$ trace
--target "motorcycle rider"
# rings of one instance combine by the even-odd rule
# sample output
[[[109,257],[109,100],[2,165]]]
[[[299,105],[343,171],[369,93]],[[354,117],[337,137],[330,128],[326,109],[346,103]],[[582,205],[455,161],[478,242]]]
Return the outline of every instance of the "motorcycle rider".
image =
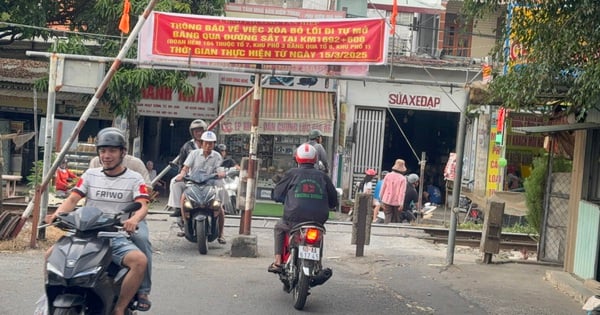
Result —
[[[184,176],[192,173],[196,171],[201,170],[208,174],[215,173],[222,163],[222,158],[220,154],[214,150],[217,139],[216,134],[211,131],[205,131],[200,138],[202,142],[201,149],[191,151],[184,162],[179,174],[173,179],[177,182],[182,182]],[[225,217],[223,207],[221,207],[218,215],[222,216],[220,221],[219,219],[219,232],[220,234],[217,240],[221,244],[226,244],[226,240],[223,236],[224,222]],[[183,191],[185,188],[185,183],[181,190],[176,192],[180,195],[180,205],[183,201]],[[224,173],[219,175],[220,177],[224,177]]]
[[[216,146],[215,150],[220,153],[223,159],[222,166],[229,169],[230,168],[235,168],[239,170],[240,168],[239,164],[228,154],[227,146],[226,145],[221,143]]]
[[[107,213],[118,213],[133,201],[141,203],[141,208],[122,222],[125,230],[131,234],[130,240],[124,237],[111,240],[112,247],[113,261],[130,269],[123,281],[119,298],[115,306],[114,314],[122,315],[137,291],[138,299],[137,308],[141,311],[146,311],[150,309],[152,303],[148,300],[151,284],[151,257],[152,253],[147,224],[145,218],[148,212],[148,203],[149,199],[147,187],[141,175],[125,167],[123,161],[127,151],[125,138],[119,130],[101,130],[96,139],[96,149],[102,163],[102,168],[91,168],[85,171],[69,196],[63,202],[54,213],[45,216],[45,222],[52,223],[60,213],[73,211],[82,198],[86,198],[85,205],[96,207]],[[45,256],[48,257],[52,249]]]
[[[274,188],[271,197],[274,201],[284,203],[284,211],[283,216],[274,227],[274,261],[268,268],[268,272],[282,273],[282,250],[285,236],[294,225],[304,222],[313,221],[323,224],[327,221],[330,209],[336,208],[338,204],[337,191],[330,178],[323,172],[314,168],[318,158],[316,149],[308,143],[304,143],[296,149],[294,157],[299,167],[288,170]]]
[[[328,174],[328,169],[327,154],[322,144],[322,138],[323,136],[321,130],[315,129],[310,131],[308,144],[312,145],[316,149],[318,158],[317,157],[316,168]]]
[[[183,144],[181,148],[180,147],[179,158],[177,164],[180,172],[185,161],[191,151],[201,148],[202,142],[201,137],[208,126],[204,120],[200,119],[195,119],[190,123],[189,132],[192,137],[192,139]],[[179,217],[181,213],[180,209],[181,207],[180,199],[181,201],[181,194],[185,188],[185,184],[181,181],[177,182],[174,177],[170,182],[170,191],[167,206],[172,210],[171,217]]]

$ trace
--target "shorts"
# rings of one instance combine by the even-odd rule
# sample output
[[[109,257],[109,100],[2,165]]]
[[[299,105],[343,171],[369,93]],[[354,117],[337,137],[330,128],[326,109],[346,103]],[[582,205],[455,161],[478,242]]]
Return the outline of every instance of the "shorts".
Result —
[[[375,199],[373,199],[373,206],[380,206],[381,204],[381,202],[379,200]]]
[[[123,260],[127,253],[137,250],[137,251],[141,250],[136,246],[135,246],[133,242],[127,238],[123,237],[119,237],[111,239],[112,257],[112,261],[120,266],[124,266],[122,264]]]

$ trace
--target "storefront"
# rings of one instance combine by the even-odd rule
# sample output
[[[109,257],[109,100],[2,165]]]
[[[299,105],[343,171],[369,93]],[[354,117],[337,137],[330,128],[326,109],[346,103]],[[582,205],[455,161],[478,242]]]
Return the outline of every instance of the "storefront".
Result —
[[[260,161],[260,166],[257,185],[259,198],[270,198],[270,193],[273,183],[270,178],[276,174],[281,174],[290,168],[294,167],[293,152],[298,145],[308,140],[308,133],[314,129],[319,129],[324,134],[324,145],[326,149],[331,146],[334,131],[335,115],[333,88],[325,88],[326,83],[324,79],[288,77],[274,77],[262,88],[259,119],[259,131],[260,137],[258,143],[257,154]],[[238,162],[249,154],[249,136],[251,129],[251,115],[253,99],[251,94],[226,115],[219,125],[219,133],[220,141],[226,144],[232,157]],[[241,97],[251,87],[253,79],[249,76],[234,76],[221,75],[221,83],[220,112],[224,111]],[[310,83],[310,90],[303,88]]]
[[[344,132],[350,139],[351,149],[346,148],[350,155],[344,171],[344,188],[350,188],[363,178],[365,169],[372,168],[378,171],[390,170],[396,159],[404,159],[409,173],[419,173],[419,162],[422,152],[426,152],[427,166],[425,181],[444,188],[443,170],[450,153],[455,151],[459,118],[467,96],[464,88],[459,84],[455,87],[445,87],[403,84],[358,82],[349,81],[347,87],[348,116],[346,121],[348,126]]]

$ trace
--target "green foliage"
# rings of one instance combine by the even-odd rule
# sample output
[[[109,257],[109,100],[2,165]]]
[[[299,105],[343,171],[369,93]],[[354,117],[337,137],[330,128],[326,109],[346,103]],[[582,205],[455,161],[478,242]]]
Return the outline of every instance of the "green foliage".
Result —
[[[512,35],[502,31],[507,25],[500,26],[500,37],[493,51],[500,52],[496,61],[504,61],[501,53],[508,50],[503,46],[510,36],[517,39],[527,51],[526,64],[522,67],[507,74],[495,77],[490,86],[490,99],[501,99],[508,108],[542,111],[546,111],[549,105],[568,104],[567,110],[573,112],[596,107],[600,102],[600,66],[598,54],[600,50],[600,18],[600,8],[595,0],[570,0],[554,1],[522,0],[518,3],[529,10],[520,10],[525,14],[520,14],[513,11],[511,27]],[[491,13],[506,12],[505,0],[482,1],[478,0],[464,0],[463,13],[472,20],[489,17]]]
[[[544,155],[533,159],[533,168],[531,174],[524,182],[526,205],[528,209],[527,216],[527,221],[534,230],[539,234],[541,230],[541,226],[543,218],[543,213],[544,199],[546,187],[548,167],[548,162],[549,154]],[[552,168],[553,172],[570,172],[572,168],[572,164],[569,160],[559,157],[554,157]]]
[[[15,28],[15,32],[21,35],[19,39],[26,39],[40,35],[46,37],[54,36],[58,41],[50,50],[54,52],[82,55],[95,55],[115,57],[121,48],[127,35],[119,33],[118,27],[123,9],[123,1],[105,0],[90,1],[86,0],[73,0],[65,2],[57,1],[41,0],[39,1],[0,1],[0,19],[9,22],[44,27],[51,25],[67,25],[79,34],[57,31],[53,34],[46,30],[29,28]],[[142,69],[130,64],[122,64],[113,77],[100,101],[108,104],[114,113],[128,118],[131,139],[137,137],[137,103],[140,99],[142,90],[149,86],[165,86],[189,96],[194,92],[194,87],[187,82],[188,72],[147,69]],[[154,11],[185,13],[203,15],[223,15],[225,0],[159,0],[155,7]],[[130,25],[132,30],[148,3],[148,0],[131,0]],[[49,79],[45,78],[34,83],[37,91],[47,91]],[[127,53],[127,58],[137,58],[137,51],[134,43]],[[194,74],[200,77],[204,74]]]

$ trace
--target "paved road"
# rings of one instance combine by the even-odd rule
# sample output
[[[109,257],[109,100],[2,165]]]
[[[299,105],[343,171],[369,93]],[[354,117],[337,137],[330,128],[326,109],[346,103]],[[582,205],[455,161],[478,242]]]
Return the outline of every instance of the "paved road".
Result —
[[[458,247],[453,266],[445,268],[446,247],[418,239],[419,232],[401,228],[375,228],[364,257],[355,257],[355,246],[350,245],[350,226],[343,224],[329,224],[326,239],[325,264],[333,268],[334,276],[322,286],[313,288],[304,311],[314,314],[561,314],[569,315],[582,313],[581,306],[546,282],[542,275],[552,267],[527,264],[502,264],[482,265],[477,263],[478,253],[470,249]],[[176,236],[176,228],[170,218],[163,214],[152,214],[149,221],[155,250],[152,300],[154,304],[149,314],[199,314],[203,313],[226,314],[294,314],[291,296],[283,292],[277,277],[265,271],[272,258],[272,221],[258,220],[253,221],[252,234],[258,238],[259,258],[234,258],[229,256],[229,244],[224,246],[216,244],[210,246],[208,255],[199,255],[194,244]],[[33,314],[35,300],[42,294],[42,251],[30,251],[18,253],[0,253],[0,269],[2,273],[0,284],[0,314]],[[237,219],[230,218],[225,232],[230,241],[237,233]]]

